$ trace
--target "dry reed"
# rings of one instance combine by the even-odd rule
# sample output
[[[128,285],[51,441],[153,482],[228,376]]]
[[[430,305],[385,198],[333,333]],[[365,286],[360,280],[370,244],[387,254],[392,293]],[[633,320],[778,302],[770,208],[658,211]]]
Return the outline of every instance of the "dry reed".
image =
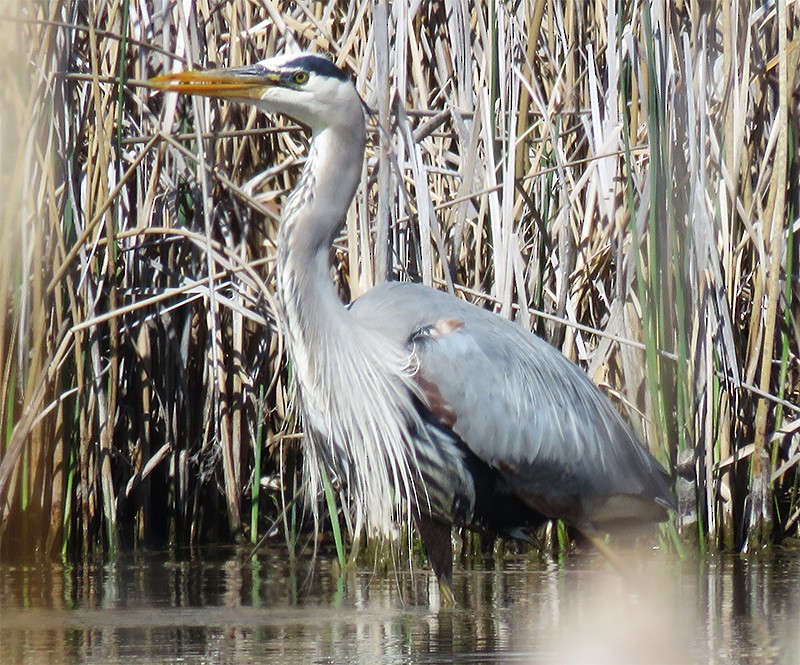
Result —
[[[541,0],[519,3],[254,2],[169,4],[100,0],[96,2],[17,3],[2,10],[2,126],[0,318],[0,549],[5,557],[39,551],[77,559],[128,547],[226,540],[278,518],[295,493],[297,436],[273,294],[274,243],[280,202],[296,176],[308,141],[301,129],[236,105],[164,96],[142,88],[136,82],[171,69],[250,63],[294,45],[326,53],[351,71],[364,100],[374,109],[362,184],[335,252],[336,275],[345,299],[388,277],[423,281],[495,309],[546,336],[611,395],[655,453],[674,471],[682,506],[676,527],[704,547],[752,547],[800,533],[800,299],[799,3],[629,3]],[[263,475],[271,480],[259,494],[253,487]]]

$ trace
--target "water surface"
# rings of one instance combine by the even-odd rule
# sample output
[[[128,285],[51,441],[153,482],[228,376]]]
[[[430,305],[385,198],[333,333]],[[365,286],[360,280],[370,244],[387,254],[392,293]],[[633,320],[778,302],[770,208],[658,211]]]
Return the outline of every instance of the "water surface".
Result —
[[[359,570],[338,576],[330,558],[320,554],[313,565],[288,566],[285,549],[279,548],[251,560],[240,550],[206,550],[183,556],[150,553],[123,556],[113,563],[94,566],[0,565],[0,660],[4,663],[351,663],[371,665],[402,663],[705,663],[712,664],[783,663],[800,665],[800,556],[763,555],[746,559],[729,555],[682,562],[658,552],[626,559],[630,574],[623,578],[595,553],[573,554],[559,564],[530,554],[488,562],[479,570],[456,567],[453,589],[459,606],[451,610],[438,608],[438,592],[431,573],[418,567],[382,572]]]

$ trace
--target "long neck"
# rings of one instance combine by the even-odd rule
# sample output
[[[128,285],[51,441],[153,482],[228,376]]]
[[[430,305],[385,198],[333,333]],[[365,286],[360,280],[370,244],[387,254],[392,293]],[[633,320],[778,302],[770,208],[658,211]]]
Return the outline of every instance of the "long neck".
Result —
[[[365,525],[389,535],[393,516],[406,506],[405,519],[409,520],[415,483],[410,466],[415,463],[412,432],[424,430],[412,396],[418,394],[412,378],[414,367],[409,350],[358,320],[342,305],[330,275],[330,246],[337,232],[342,226],[360,176],[364,149],[364,121],[360,103],[346,117],[347,126],[331,126],[315,134],[306,165],[297,185],[284,206],[278,253],[278,280],[287,342],[293,363],[305,425],[304,466],[310,497],[320,496],[325,480],[334,474],[348,487],[345,500],[351,511],[356,533]]]
[[[313,372],[313,362],[324,362],[324,354],[339,332],[344,333],[348,314],[341,303],[330,275],[330,258],[331,245],[337,233],[341,229],[360,178],[363,159],[365,135],[363,112],[359,106],[344,125],[333,125],[315,133],[306,163],[298,183],[284,205],[278,246],[278,277],[279,291],[290,348],[301,382]]]

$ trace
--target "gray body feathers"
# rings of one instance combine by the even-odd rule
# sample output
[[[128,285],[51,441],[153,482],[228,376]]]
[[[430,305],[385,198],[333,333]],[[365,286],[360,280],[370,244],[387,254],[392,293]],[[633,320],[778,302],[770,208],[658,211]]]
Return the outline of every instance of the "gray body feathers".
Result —
[[[641,444],[607,398],[589,380],[582,371],[548,343],[514,323],[447,294],[416,284],[390,283],[371,290],[351,305],[352,316],[413,350],[423,386],[436,389],[449,412],[444,415],[448,427],[476,458],[496,473],[503,489],[546,517],[561,517],[581,527],[598,527],[610,523],[664,518],[666,508],[675,508],[667,473]],[[455,521],[453,514],[436,516]]]

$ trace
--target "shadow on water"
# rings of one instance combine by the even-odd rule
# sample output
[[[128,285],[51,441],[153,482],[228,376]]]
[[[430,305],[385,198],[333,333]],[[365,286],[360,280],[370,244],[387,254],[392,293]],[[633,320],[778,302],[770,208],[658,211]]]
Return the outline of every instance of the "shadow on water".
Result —
[[[250,561],[240,551],[208,550],[185,560],[158,554],[136,554],[102,566],[0,566],[0,651],[3,663],[354,663],[464,662],[579,663],[800,663],[800,556],[764,556],[745,559],[727,555],[680,563],[658,553],[631,561],[631,576],[624,580],[593,554],[573,555],[560,565],[523,557],[502,559],[490,570],[458,570],[454,576],[455,610],[437,610],[438,594],[432,576],[425,570],[376,573],[360,570],[338,578],[328,557],[317,557],[312,578],[289,568],[281,549]]]

